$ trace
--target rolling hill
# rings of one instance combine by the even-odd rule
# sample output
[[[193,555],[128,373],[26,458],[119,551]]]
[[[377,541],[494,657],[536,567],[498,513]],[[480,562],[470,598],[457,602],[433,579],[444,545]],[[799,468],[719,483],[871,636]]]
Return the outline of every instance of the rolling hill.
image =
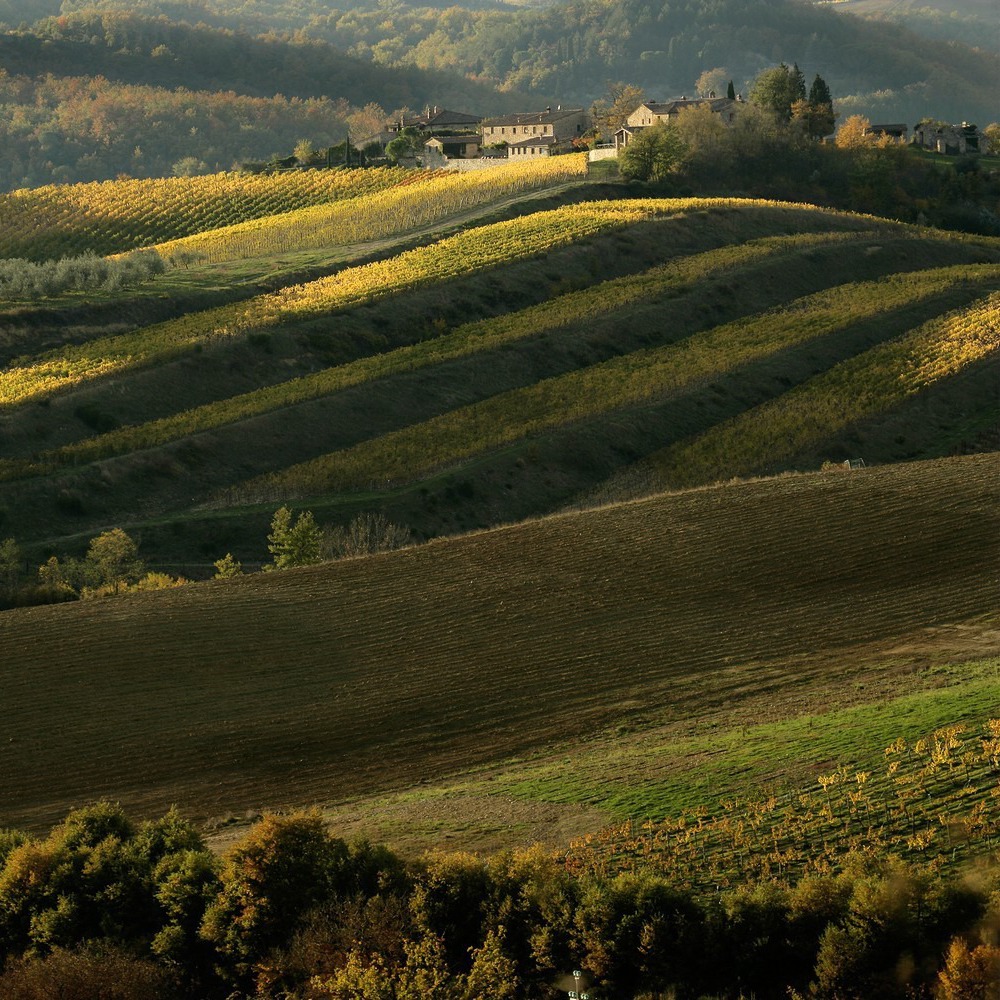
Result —
[[[1000,51],[1000,13],[990,0],[900,0],[840,0],[834,8],[838,11],[900,24],[922,36],[939,39],[944,42],[960,42],[971,47],[978,47],[995,53]]]
[[[282,502],[312,507],[322,523],[347,523],[358,511],[378,509],[427,537],[545,514],[594,496],[621,499],[639,492],[864,458],[869,464],[983,449],[994,428],[1000,243],[806,206],[741,199],[643,199],[587,183],[581,158],[570,156],[535,165],[451,176],[358,173],[313,204],[261,219],[258,201],[246,201],[247,221],[154,245],[167,258],[187,261],[140,289],[17,304],[5,312],[6,370],[0,374],[0,529],[38,557],[82,549],[90,536],[115,523],[140,536],[146,558],[203,575],[228,549],[247,563],[263,560],[267,520]],[[55,187],[8,197],[0,212],[27,212],[38,228],[15,224],[20,254],[74,232],[74,199]],[[107,250],[135,248],[143,230],[119,205],[139,198],[134,181],[88,191],[86,232]],[[821,396],[834,418],[804,423],[793,415]],[[691,457],[736,435],[711,462]],[[171,184],[207,204],[195,180]],[[194,230],[199,216],[170,194]],[[790,419],[798,424],[794,439],[781,429]],[[141,226],[162,225],[147,213]]]
[[[23,191],[0,200],[19,253],[45,258],[61,237],[80,251],[158,250],[167,273],[136,287],[9,301],[2,312],[0,537],[14,536],[32,567],[51,554],[80,554],[99,530],[124,526],[154,568],[205,576],[227,550],[249,566],[264,561],[271,514],[285,502],[333,527],[369,510],[409,524],[426,544],[372,558],[0,615],[6,774],[0,823],[42,828],[79,802],[108,795],[147,815],[173,803],[216,824],[265,808],[324,803],[337,824],[416,849],[441,840],[483,848],[541,837],[555,844],[633,816],[658,817],[761,784],[815,782],[815,770],[882,753],[880,744],[959,722],[980,726],[996,702],[998,241],[797,204],[739,198],[663,198],[588,177],[582,156],[462,175],[372,171],[309,177],[177,179]],[[698,774],[716,737],[733,748],[707,784]],[[750,759],[735,753],[744,740],[764,748]]]
[[[106,795],[143,814],[180,802],[191,815],[219,817],[267,807],[325,803],[409,788],[416,823],[399,839],[427,843],[425,803],[436,809],[436,833],[476,842],[523,838],[525,816],[565,832],[625,814],[664,815],[679,794],[711,798],[748,782],[820,763],[810,752],[856,755],[868,728],[874,741],[910,735],[996,707],[996,637],[998,471],[994,454],[862,470],[797,476],[669,494],[443,540],[381,556],[68,606],[16,610],[0,615],[4,697],[2,824],[40,827],[83,801]],[[814,745],[797,759],[782,757],[780,738],[746,770],[705,788],[696,777],[700,751],[675,757],[656,750],[697,735],[715,739],[813,715]],[[868,709],[832,741],[823,721],[852,706]],[[447,777],[455,787],[434,805],[433,787]],[[362,806],[353,817],[370,814],[368,833],[386,814]]]

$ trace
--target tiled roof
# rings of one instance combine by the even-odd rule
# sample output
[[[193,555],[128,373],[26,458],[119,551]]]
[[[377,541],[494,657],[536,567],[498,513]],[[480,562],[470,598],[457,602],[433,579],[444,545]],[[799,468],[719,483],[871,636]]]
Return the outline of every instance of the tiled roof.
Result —
[[[684,108],[697,107],[707,104],[715,112],[720,112],[729,106],[741,103],[734,99],[726,98],[682,98],[665,102],[646,101],[641,107],[646,107],[653,113],[657,115],[668,115],[675,114]]]
[[[428,109],[422,114],[406,116],[402,120],[402,127],[420,127],[473,126],[477,125],[484,119],[480,116],[433,107]],[[401,125],[398,120],[391,123],[396,129]]]
[[[490,118],[484,120],[484,124],[494,127],[499,126],[537,124],[549,124],[570,116],[582,114],[584,109],[578,108],[558,108],[554,111],[549,109],[539,112],[528,112]]]
[[[435,136],[428,137],[424,142],[431,142],[435,141],[445,145],[477,144],[482,142],[482,136],[477,134],[470,134]]]
[[[508,144],[508,148],[546,146],[557,144],[560,140],[556,137],[551,135],[540,135],[526,138]]]

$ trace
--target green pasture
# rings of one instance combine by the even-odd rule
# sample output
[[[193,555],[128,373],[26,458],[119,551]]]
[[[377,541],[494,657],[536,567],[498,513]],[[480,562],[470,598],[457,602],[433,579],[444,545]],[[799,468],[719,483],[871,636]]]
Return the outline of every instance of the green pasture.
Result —
[[[933,682],[947,685],[868,704],[730,728],[716,715],[708,729],[696,736],[660,741],[654,729],[640,735],[606,736],[599,750],[585,743],[562,761],[535,766],[523,763],[489,785],[494,792],[539,801],[584,803],[602,808],[616,819],[660,819],[705,806],[714,812],[725,799],[753,800],[767,793],[816,790],[815,775],[846,766],[854,770],[884,767],[884,748],[900,738],[911,742],[949,724],[964,723],[977,730],[986,719],[1000,715],[1000,659],[994,658],[942,667]]]

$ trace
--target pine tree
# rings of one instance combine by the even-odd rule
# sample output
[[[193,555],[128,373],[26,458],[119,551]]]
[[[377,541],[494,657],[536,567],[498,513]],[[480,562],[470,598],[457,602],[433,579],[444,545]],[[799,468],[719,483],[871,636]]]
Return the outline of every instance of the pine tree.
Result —
[[[804,75],[796,63],[793,63],[793,67],[789,74],[794,95],[793,99],[806,100],[806,91]]]
[[[830,105],[832,108],[832,96],[828,86],[820,75],[817,73],[810,88],[808,98],[810,104],[815,105]]]
[[[291,510],[283,506],[275,512],[271,525],[271,532],[268,536],[268,548],[273,557],[273,563],[264,568],[274,570],[313,564],[321,560],[321,552],[322,532],[315,523],[312,512],[308,511],[301,514],[293,524]]]

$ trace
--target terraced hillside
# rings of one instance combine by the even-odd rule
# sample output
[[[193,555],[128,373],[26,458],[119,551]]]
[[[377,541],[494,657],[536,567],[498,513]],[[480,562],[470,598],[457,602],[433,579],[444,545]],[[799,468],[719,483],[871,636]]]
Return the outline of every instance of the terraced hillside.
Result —
[[[520,801],[528,812],[561,801],[550,821],[595,825],[640,807],[662,817],[671,800],[672,755],[659,753],[666,736],[723,734],[779,720],[866,704],[891,739],[937,723],[898,700],[921,691],[952,692],[945,722],[997,705],[997,667],[968,664],[997,651],[997,513],[1000,489],[994,455],[766,480],[666,495],[435,542],[370,558],[64,606],[15,610],[0,615],[3,781],[0,785],[0,825],[43,826],[83,801],[107,795],[142,813],[180,802],[192,814],[210,816],[289,804],[321,803],[416,786],[522,755],[497,771],[479,773],[465,800],[512,830]],[[707,794],[691,780],[706,750],[692,747],[687,795]],[[755,757],[753,767],[786,772],[792,760]],[[454,797],[430,804],[439,825],[456,805]],[[835,738],[855,746],[860,730],[838,725]],[[826,736],[812,747],[838,753]]]
[[[0,317],[7,364],[0,377],[0,535],[14,536],[33,558],[81,549],[96,531],[118,524],[139,536],[147,560],[204,575],[227,549],[248,563],[264,558],[267,523],[280,502],[311,507],[322,524],[347,523],[358,511],[378,509],[426,538],[544,514],[570,505],[856,458],[873,464],[995,447],[1000,243],[790,204],[724,199],[615,199],[588,200],[581,159],[561,156],[542,168],[531,165],[458,177],[421,177],[372,192],[159,245],[166,256],[189,261],[136,292],[10,304]]]

